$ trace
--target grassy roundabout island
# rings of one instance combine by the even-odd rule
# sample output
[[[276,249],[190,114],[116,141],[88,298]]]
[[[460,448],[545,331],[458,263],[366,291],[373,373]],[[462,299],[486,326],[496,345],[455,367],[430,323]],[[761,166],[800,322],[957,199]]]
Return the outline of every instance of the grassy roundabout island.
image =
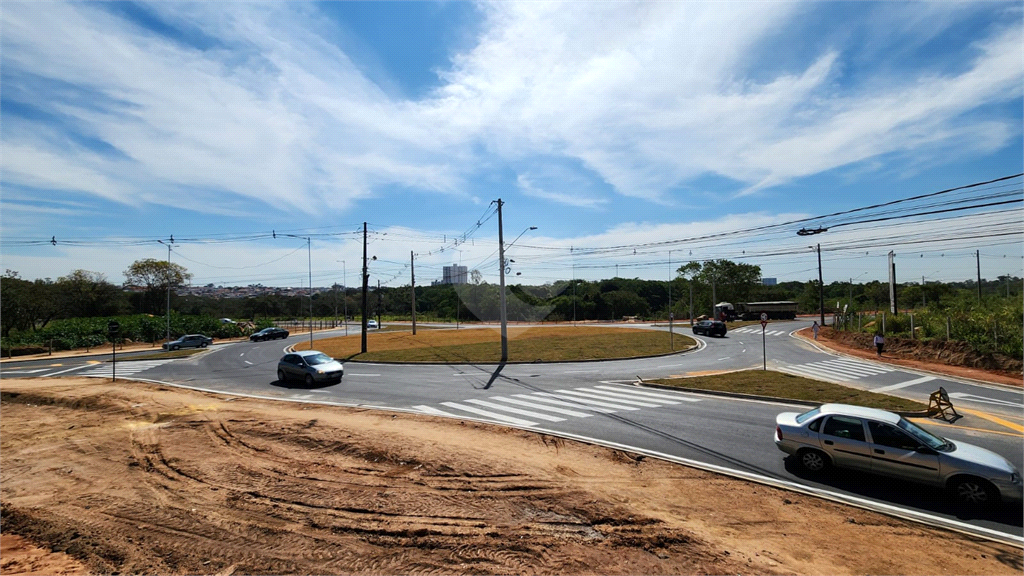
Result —
[[[694,339],[677,333],[671,338],[669,332],[627,328],[592,326],[546,326],[544,327],[508,328],[509,362],[549,362],[633,358],[658,355],[687,350],[697,345]],[[369,333],[368,338],[368,353],[361,354],[361,335],[357,333],[348,336],[315,341],[315,348],[338,359],[383,362],[463,363],[496,363],[500,361],[500,332],[497,326],[420,331],[414,336],[410,331]],[[295,350],[310,349],[308,341],[295,344]]]

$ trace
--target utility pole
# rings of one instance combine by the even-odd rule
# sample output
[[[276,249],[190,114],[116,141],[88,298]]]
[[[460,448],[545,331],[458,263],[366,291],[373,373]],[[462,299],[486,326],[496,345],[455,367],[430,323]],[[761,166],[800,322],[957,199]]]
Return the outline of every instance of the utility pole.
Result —
[[[311,274],[311,237],[307,237],[308,263],[309,285],[309,306],[310,314],[309,312],[310,326],[310,350],[313,350],[313,298]]]
[[[979,303],[982,298],[982,293],[980,267],[980,250],[976,251],[977,273],[977,281],[978,288],[977,290]]]
[[[412,316],[412,334],[416,336],[416,305],[415,284],[414,261],[414,254],[411,250],[410,255],[411,283],[411,296],[412,300],[411,304]]]
[[[361,323],[362,327],[361,336],[361,352],[365,354],[367,351],[367,323],[368,301],[368,284],[367,249],[367,223],[364,222],[363,264],[362,277],[362,316]]]
[[[817,246],[818,269],[819,275],[819,300],[820,314],[819,327],[825,327],[824,311],[823,288],[823,282],[821,258],[820,243],[815,246]]]
[[[376,308],[377,326],[378,331],[381,325],[381,316],[382,300],[382,296],[380,288],[380,281],[378,278],[378,283],[377,290],[378,300]]]
[[[673,323],[672,296],[671,292],[672,286],[672,271],[671,250],[669,250],[669,262],[670,274],[668,286],[668,298],[669,318],[670,340],[670,350],[674,351],[674,338]]]
[[[506,306],[505,279],[505,265],[503,234],[502,207],[503,203],[500,197],[497,201],[499,248],[499,273],[500,281],[499,286],[500,294],[501,354],[500,363],[507,363],[508,355],[507,321]]]

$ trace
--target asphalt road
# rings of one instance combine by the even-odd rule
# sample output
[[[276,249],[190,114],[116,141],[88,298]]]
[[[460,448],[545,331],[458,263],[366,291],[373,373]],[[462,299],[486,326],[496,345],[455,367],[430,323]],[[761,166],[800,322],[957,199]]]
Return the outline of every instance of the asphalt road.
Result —
[[[117,364],[117,376],[159,381],[209,390],[292,400],[406,411],[493,422],[592,441],[665,458],[786,485],[792,484],[903,511],[1024,538],[1024,521],[1020,510],[1002,510],[974,517],[957,516],[938,491],[867,475],[844,472],[821,478],[808,478],[792,467],[773,443],[774,419],[780,411],[805,411],[806,407],[633,386],[634,381],[711,371],[768,368],[927,402],[930,393],[944,386],[963,418],[952,424],[929,419],[924,426],[954,441],[964,441],[996,451],[1024,470],[1024,396],[1022,390],[913,371],[883,363],[837,356],[790,334],[810,324],[808,320],[769,324],[763,335],[760,325],[732,330],[725,338],[700,337],[701,347],[685,353],[635,360],[543,364],[473,365],[403,365],[348,362],[342,384],[312,389],[276,381],[276,365],[286,346],[308,338],[308,334],[297,334],[284,341],[215,345],[206,353],[182,359],[125,361]],[[0,377],[42,377],[60,375],[111,377],[108,355],[96,358],[4,363]],[[675,326],[681,333],[690,334],[689,326]],[[323,332],[315,338],[332,337],[339,333]]]

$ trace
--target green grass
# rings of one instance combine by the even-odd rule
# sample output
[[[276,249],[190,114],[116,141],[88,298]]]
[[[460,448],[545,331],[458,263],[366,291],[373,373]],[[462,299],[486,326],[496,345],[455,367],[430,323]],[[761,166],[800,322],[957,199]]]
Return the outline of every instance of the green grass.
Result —
[[[605,327],[559,327],[509,328],[509,362],[548,362],[627,358],[651,356],[685,350],[697,344],[692,338],[678,334],[674,336],[674,347],[670,342],[670,334],[658,331]],[[317,341],[314,346],[332,357],[348,360],[393,362],[456,363],[496,363],[500,361],[500,334],[497,328],[455,329],[425,331],[414,336],[409,331],[395,332],[371,332],[368,336],[368,353],[361,354],[360,334]],[[298,350],[310,348],[307,342],[295,345]]]
[[[843,403],[894,411],[915,411],[927,409],[927,405],[917,402],[896,397],[851,388],[832,383],[819,381],[774,371],[749,370],[717,375],[653,380],[649,382],[670,386],[765,396],[777,398],[800,400],[822,403]]]

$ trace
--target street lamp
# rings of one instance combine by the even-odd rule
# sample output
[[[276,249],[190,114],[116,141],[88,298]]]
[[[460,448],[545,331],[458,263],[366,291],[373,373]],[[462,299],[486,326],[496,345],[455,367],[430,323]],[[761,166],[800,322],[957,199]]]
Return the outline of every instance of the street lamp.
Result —
[[[504,254],[505,250],[503,239],[502,207],[503,203],[500,198],[496,201],[498,206],[497,211],[498,215],[499,237],[499,273],[500,281],[499,285],[500,295],[501,345],[501,363],[507,362],[508,356],[507,321],[506,296],[505,285],[505,274],[506,262]],[[521,233],[508,247],[511,248],[520,237],[528,231],[537,229],[537,226],[530,226]]]
[[[815,246],[809,246],[810,249],[817,251],[819,282],[819,311],[820,313],[819,326],[823,327],[825,326],[824,313],[823,284],[821,257],[820,243]]]
[[[170,342],[170,318],[169,314],[170,310],[170,297],[171,287],[170,266],[171,262],[170,260],[171,250],[173,243],[173,236],[171,236],[170,240],[166,243],[161,240],[157,240],[157,242],[167,246],[168,250],[167,267],[165,278],[167,285],[167,297],[166,320],[166,342]]]

